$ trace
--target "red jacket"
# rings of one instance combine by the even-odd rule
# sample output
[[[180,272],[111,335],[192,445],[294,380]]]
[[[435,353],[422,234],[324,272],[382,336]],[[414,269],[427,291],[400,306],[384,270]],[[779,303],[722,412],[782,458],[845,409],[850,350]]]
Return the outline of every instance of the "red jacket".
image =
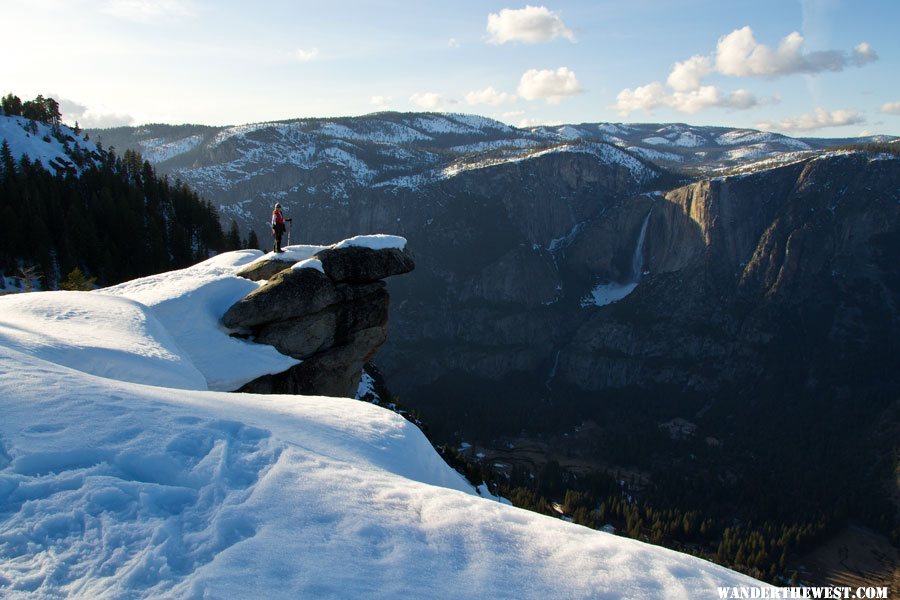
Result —
[[[273,210],[271,223],[273,228],[277,225],[284,225],[284,219],[283,214],[281,210]]]

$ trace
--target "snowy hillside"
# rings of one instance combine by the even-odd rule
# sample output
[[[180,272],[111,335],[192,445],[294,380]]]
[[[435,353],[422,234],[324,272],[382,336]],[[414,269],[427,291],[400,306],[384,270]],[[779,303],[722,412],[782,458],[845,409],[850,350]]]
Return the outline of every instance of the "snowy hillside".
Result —
[[[526,160],[549,152],[591,147],[598,161],[633,161],[644,173],[656,165],[671,169],[703,172],[798,151],[810,152],[840,143],[868,140],[800,140],[779,134],[742,129],[674,124],[606,123],[516,128],[484,117],[451,113],[403,113],[383,112],[358,117],[295,120],[224,127],[154,125],[93,131],[93,135],[109,147],[136,149],[162,172],[179,178],[220,206],[225,224],[234,217],[244,230],[262,222],[276,200],[289,207],[314,197],[319,204],[346,208],[373,194],[391,198],[411,194],[426,194],[450,174]]]
[[[229,304],[258,285],[232,275],[236,269],[258,258],[258,251],[224,254],[194,267],[88,293],[51,292],[0,297],[0,557],[0,596],[11,598],[249,598],[408,598],[496,597],[501,598],[715,598],[717,586],[757,584],[742,575],[689,556],[516,509],[478,496],[461,476],[444,464],[420,431],[395,414],[363,402],[337,398],[251,395],[213,391],[296,362],[273,354],[271,348],[230,338],[217,323]]]
[[[67,126],[60,125],[57,133],[51,125],[17,116],[7,116],[0,114],[0,144],[4,139],[9,146],[12,156],[18,161],[24,154],[33,162],[40,161],[47,170],[55,171],[78,168],[72,159],[73,152],[82,152],[92,155],[98,155],[98,149],[92,141],[85,140],[83,134],[77,134]]]

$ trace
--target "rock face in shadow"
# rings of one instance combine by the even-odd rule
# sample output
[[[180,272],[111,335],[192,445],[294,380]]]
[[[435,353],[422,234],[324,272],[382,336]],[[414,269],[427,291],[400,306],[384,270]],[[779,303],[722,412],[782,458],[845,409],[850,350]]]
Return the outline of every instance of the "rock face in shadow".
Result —
[[[233,305],[224,315],[223,322],[227,328],[244,329],[314,314],[339,301],[340,297],[333,282],[324,273],[312,268],[296,269],[288,268],[271,277],[267,283]]]
[[[315,268],[294,269],[291,264],[277,258],[271,258],[254,263],[237,274],[255,280],[269,279],[262,286],[237,302],[224,315],[223,322],[226,327],[245,333],[257,342],[272,345],[282,353],[304,361],[285,372],[263,376],[244,385],[238,392],[306,394],[352,397],[356,391],[364,364],[373,357],[387,338],[389,296],[383,278],[412,271],[416,264],[408,251],[394,248],[378,249],[350,246],[342,248],[327,248],[315,256],[321,263],[324,273]]]
[[[762,382],[801,380],[805,390],[823,389],[849,399],[868,384],[897,386],[896,365],[895,342],[900,325],[897,249],[900,242],[899,161],[859,152],[831,155],[752,173],[698,181],[646,199],[637,199],[610,209],[603,220],[587,225],[566,258],[589,271],[617,274],[617,257],[623,253],[613,232],[617,229],[631,239],[642,215],[652,209],[644,252],[646,273],[636,291],[620,304],[588,311],[560,351],[555,378],[587,392],[634,387],[686,390],[710,396],[732,388],[747,389]]]

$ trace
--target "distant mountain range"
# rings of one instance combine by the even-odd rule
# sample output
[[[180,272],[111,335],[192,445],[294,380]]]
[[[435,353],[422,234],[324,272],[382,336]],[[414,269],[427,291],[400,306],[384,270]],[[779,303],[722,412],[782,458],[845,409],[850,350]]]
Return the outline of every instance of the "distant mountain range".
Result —
[[[263,228],[274,201],[290,207],[326,202],[344,205],[357,203],[361,196],[385,195],[390,198],[434,184],[468,170],[534,158],[547,151],[568,152],[582,148],[602,148],[609,155],[695,174],[708,174],[751,161],[793,153],[808,153],[837,145],[866,142],[888,142],[898,139],[887,136],[846,139],[792,138],[775,133],[720,127],[698,127],[681,124],[588,124],[518,129],[487,118],[470,115],[423,113],[378,113],[361,117],[330,119],[308,119],[224,127],[189,125],[153,125],[90,131],[108,147],[137,150],[161,171],[178,177],[221,207],[224,220],[235,219],[242,229]]]

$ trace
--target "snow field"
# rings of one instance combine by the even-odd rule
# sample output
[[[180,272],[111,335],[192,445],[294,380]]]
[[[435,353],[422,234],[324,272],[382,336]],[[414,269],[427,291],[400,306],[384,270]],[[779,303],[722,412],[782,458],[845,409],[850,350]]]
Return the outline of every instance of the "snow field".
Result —
[[[0,345],[64,366],[112,379],[187,389],[207,389],[206,380],[189,359],[182,356],[182,351],[167,330],[147,307],[125,298],[80,292],[59,291],[5,296],[0,299]]]
[[[283,372],[300,361],[281,354],[271,346],[257,344],[231,337],[220,323],[222,316],[231,305],[262,284],[234,276],[235,270],[263,255],[258,249],[225,253],[186,269],[138,279],[90,293],[97,296],[114,295],[132,299],[148,307],[168,331],[184,354],[205,377],[208,389],[224,391],[233,390],[262,375]]]

